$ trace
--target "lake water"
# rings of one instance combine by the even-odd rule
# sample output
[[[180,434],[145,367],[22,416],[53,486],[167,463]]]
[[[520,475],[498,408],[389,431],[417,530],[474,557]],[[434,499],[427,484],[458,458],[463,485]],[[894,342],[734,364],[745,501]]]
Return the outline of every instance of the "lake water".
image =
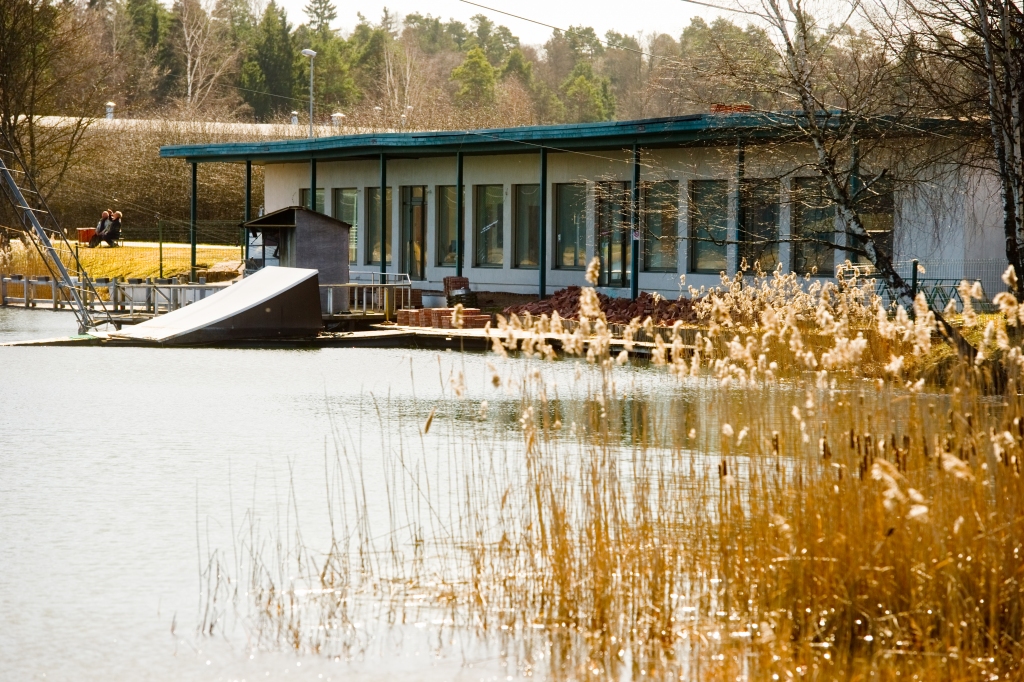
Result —
[[[489,435],[513,443],[521,436],[515,419],[518,399],[491,386],[488,362],[507,366],[526,361],[496,359],[491,355],[372,349],[264,350],[59,347],[1,347],[0,352],[0,660],[0,680],[39,680],[512,679],[497,652],[458,640],[439,648],[431,628],[380,630],[351,661],[247,647],[245,622],[235,622],[221,635],[198,637],[201,562],[216,550],[229,563],[247,512],[284,535],[298,517],[305,543],[316,545],[329,537],[325,495],[325,455],[341,442],[365,464],[366,499],[379,501],[370,516],[386,515],[387,476],[373,465],[398,437],[416,437],[430,410],[475,410],[484,398],[498,417],[485,423]],[[74,334],[74,317],[64,313],[0,308],[0,341]],[[456,457],[447,442],[461,430],[480,431],[482,422],[466,419],[433,431],[418,446],[426,460]],[[665,376],[638,370],[630,374],[638,395],[655,392]],[[568,380],[577,370],[578,362],[545,364],[544,373]],[[460,371],[465,375],[466,398],[456,402],[449,380]]]

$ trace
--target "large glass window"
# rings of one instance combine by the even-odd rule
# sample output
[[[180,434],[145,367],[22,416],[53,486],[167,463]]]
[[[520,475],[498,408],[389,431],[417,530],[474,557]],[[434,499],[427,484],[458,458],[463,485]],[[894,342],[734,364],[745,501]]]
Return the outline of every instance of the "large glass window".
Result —
[[[401,217],[401,268],[413,280],[423,280],[425,276],[426,208],[426,186],[402,186],[401,191],[402,212]]]
[[[828,195],[825,181],[820,178],[798,178],[793,181],[791,196],[791,228],[793,264],[792,270],[800,275],[813,274],[831,277],[834,273],[834,264],[835,206]]]
[[[758,266],[763,273],[770,273],[774,271],[778,263],[779,184],[777,180],[748,179],[741,182],[740,209],[738,224],[739,258],[738,266],[745,262],[749,271],[755,271]]]
[[[718,273],[727,270],[726,255],[726,243],[728,228],[728,207],[729,201],[728,180],[693,180],[691,184],[690,219],[691,259],[691,270],[695,272]]]
[[[678,190],[678,183],[674,181],[661,181],[642,185],[643,192],[644,270],[649,271],[673,272],[677,270],[678,248],[677,234],[679,197]]]
[[[352,265],[357,263],[358,231],[358,190],[354,188],[337,188],[333,190],[332,205],[333,217],[351,225],[349,244],[349,261]]]
[[[503,263],[503,243],[504,189],[502,185],[479,185],[475,188],[474,203],[474,241],[475,265],[485,267],[501,267]]]
[[[452,267],[456,266],[458,233],[457,218],[457,198],[455,186],[438,186],[436,195],[437,199],[437,266]]]
[[[595,223],[597,242],[597,250],[601,263],[601,268],[598,282],[600,286],[617,287],[628,287],[631,267],[631,234],[628,210],[630,199],[631,184],[626,182],[600,182],[595,185]]]
[[[514,210],[515,214],[514,225],[514,249],[513,262],[515,268],[537,268],[539,263],[540,215],[540,185],[515,185],[514,190]]]
[[[586,248],[586,185],[581,183],[555,185],[555,267],[565,269],[581,269],[585,268]]]
[[[365,189],[367,194],[366,208],[367,236],[366,263],[372,265],[380,265],[381,257],[380,204],[380,187],[370,187]],[[383,243],[385,264],[391,265],[392,210],[392,188],[388,187],[386,192],[385,203],[385,233]]]
[[[895,203],[892,183],[883,178],[860,192],[856,202],[856,207],[864,227],[882,256],[891,259],[894,253],[894,233]],[[865,264],[870,263],[866,257],[852,254],[852,261]],[[864,248],[864,241],[857,237],[851,237],[852,244],[860,248]]]
[[[325,212],[325,188],[316,188],[315,207],[315,211],[321,213]],[[305,208],[309,208],[309,188],[300,188],[300,205]]]

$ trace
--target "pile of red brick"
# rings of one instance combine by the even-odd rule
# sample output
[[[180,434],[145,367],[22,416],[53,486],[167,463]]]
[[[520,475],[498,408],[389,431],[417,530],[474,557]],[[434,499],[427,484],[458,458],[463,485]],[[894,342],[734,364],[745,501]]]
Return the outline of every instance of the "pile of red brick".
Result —
[[[399,326],[424,327],[447,329],[453,328],[452,321],[453,308],[424,308],[422,309],[404,309],[396,311],[396,321]],[[469,329],[485,327],[487,323],[491,321],[491,315],[481,313],[479,308],[465,308],[463,312],[463,328]]]
[[[645,319],[651,317],[657,325],[669,326],[678,320],[687,323],[696,323],[697,319],[692,300],[685,298],[674,300],[656,299],[651,293],[641,292],[636,301],[625,298],[611,298],[598,292],[601,308],[610,324],[628,324],[633,318]],[[578,319],[581,287],[571,286],[554,293],[550,298],[540,301],[507,307],[503,312],[506,316],[514,314],[521,316],[528,312],[535,317],[545,313],[550,317],[555,310],[562,319]]]

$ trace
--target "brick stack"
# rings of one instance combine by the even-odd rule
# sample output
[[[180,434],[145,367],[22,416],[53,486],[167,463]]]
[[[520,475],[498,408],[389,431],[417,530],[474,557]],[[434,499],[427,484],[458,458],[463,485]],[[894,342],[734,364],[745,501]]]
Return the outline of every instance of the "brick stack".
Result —
[[[444,295],[447,297],[454,291],[469,288],[469,280],[465,277],[448,276],[443,278]]]
[[[407,309],[397,311],[397,324],[401,326],[452,329],[452,308],[429,308],[427,309]],[[469,329],[474,328],[483,328],[491,319],[491,315],[483,313],[479,308],[464,308],[463,313],[463,328]]]

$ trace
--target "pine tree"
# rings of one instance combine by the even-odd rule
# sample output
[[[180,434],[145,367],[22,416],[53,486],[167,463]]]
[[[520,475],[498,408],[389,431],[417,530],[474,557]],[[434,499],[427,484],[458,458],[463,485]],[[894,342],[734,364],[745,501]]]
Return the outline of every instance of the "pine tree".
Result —
[[[337,17],[337,8],[331,0],[309,0],[308,4],[304,7],[304,11],[309,19],[308,25],[311,30],[317,33],[323,34],[330,31],[330,25]]]
[[[284,8],[277,5],[275,0],[270,0],[257,27],[255,40],[251,54],[241,66],[241,86],[246,89],[244,96],[258,120],[265,120],[280,112],[294,107],[292,97],[295,80],[295,52],[292,41],[291,31]]]
[[[452,72],[453,79],[461,85],[455,97],[462,104],[481,106],[493,102],[495,94],[495,69],[491,65],[482,49],[476,46],[468,52],[465,61]]]

